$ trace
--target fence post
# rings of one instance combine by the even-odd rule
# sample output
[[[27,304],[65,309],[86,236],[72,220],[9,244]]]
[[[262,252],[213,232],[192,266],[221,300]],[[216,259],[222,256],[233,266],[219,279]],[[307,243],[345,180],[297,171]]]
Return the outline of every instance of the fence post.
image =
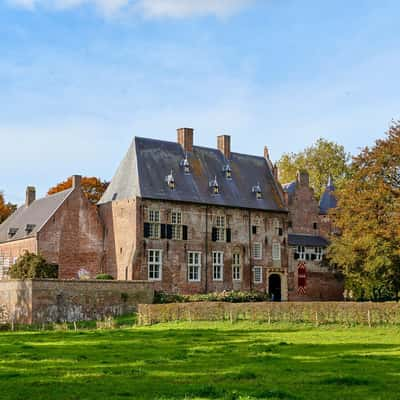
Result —
[[[316,311],[315,314],[315,324],[317,328],[319,326],[318,315],[318,311]]]
[[[371,321],[371,315],[370,310],[369,308],[367,313],[368,321],[368,326],[370,327],[372,326]]]

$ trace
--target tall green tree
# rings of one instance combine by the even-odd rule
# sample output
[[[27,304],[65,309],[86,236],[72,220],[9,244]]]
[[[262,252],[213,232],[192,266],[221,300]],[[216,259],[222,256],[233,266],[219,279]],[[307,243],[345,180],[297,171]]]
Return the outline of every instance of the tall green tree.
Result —
[[[400,123],[396,122],[389,130],[384,139],[378,140],[372,148],[365,147],[353,160],[351,167],[350,175],[337,195],[338,199],[338,207],[335,213],[335,222],[342,235],[333,238],[328,254],[329,259],[341,268],[346,278],[346,287],[353,292],[355,298],[379,300],[394,298],[398,298],[400,290]]]
[[[351,156],[346,152],[343,146],[331,141],[321,138],[319,138],[314,144],[297,153],[285,153],[277,163],[279,171],[279,178],[282,183],[287,183],[295,180],[297,171],[300,170],[307,170],[310,177],[310,183],[314,190],[319,199],[325,188],[330,174],[333,178],[336,186],[340,188],[348,172],[348,164]]]

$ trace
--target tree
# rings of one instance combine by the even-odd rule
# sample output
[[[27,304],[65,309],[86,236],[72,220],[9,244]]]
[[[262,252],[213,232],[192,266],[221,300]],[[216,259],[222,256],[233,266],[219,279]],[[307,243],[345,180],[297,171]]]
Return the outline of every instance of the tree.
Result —
[[[279,178],[282,183],[287,183],[295,180],[297,171],[305,170],[309,173],[310,179],[310,185],[313,187],[317,197],[319,198],[325,189],[330,174],[334,180],[336,187],[340,188],[348,172],[348,164],[351,156],[346,152],[343,146],[331,141],[320,138],[311,146],[298,153],[285,153],[277,163],[279,171]]]
[[[0,224],[5,220],[16,210],[17,206],[8,202],[7,204],[5,201],[4,196],[2,192],[0,192]]]
[[[347,289],[351,290],[356,298],[365,299],[382,300],[392,298],[398,298],[400,290],[400,123],[396,122],[391,126],[384,139],[377,140],[372,148],[365,147],[358,156],[354,158],[350,170],[349,178],[337,194],[338,200],[338,207],[335,211],[335,223],[341,232],[340,236],[334,237],[328,252],[329,259],[341,268],[346,278]]]
[[[39,279],[37,278],[46,279],[58,279],[58,266],[54,264],[50,264],[40,255],[32,253],[26,251],[24,254],[17,259],[16,263],[11,266],[9,270],[9,275],[11,279]]]
[[[93,177],[83,177],[81,183],[83,192],[91,203],[96,204],[100,199],[103,194],[107,188],[110,182],[103,181],[99,178]],[[72,177],[70,177],[66,180],[49,189],[48,195],[54,194],[68,189],[72,187]]]

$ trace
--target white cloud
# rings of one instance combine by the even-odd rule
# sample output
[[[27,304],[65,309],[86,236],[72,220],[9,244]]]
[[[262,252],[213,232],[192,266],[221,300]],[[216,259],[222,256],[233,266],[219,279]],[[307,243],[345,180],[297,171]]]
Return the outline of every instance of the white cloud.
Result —
[[[132,10],[150,18],[160,18],[164,17],[177,18],[182,18],[194,16],[199,16],[214,15],[219,17],[230,16],[255,0],[8,0],[9,4],[16,7],[32,10],[43,8],[60,11],[83,6],[93,6],[105,16],[111,16],[126,10]]]
[[[238,11],[243,7],[249,4],[250,0],[139,0],[137,4],[145,15],[151,17],[166,17],[181,18],[193,16],[201,16],[208,15],[225,16],[230,15]]]

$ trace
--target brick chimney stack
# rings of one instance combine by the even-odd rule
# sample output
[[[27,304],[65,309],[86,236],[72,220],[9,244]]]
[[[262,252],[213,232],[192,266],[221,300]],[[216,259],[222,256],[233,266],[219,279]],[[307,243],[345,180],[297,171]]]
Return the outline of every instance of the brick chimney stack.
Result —
[[[264,146],[264,158],[267,160],[271,159],[269,157],[269,150],[267,146]]]
[[[297,181],[299,185],[304,186],[309,186],[309,175],[307,171],[298,171],[297,174]]]
[[[193,150],[193,140],[194,130],[191,128],[180,128],[178,129],[177,130],[177,139],[178,143],[182,146],[185,152],[192,152]]]
[[[81,179],[82,179],[81,175],[73,175],[72,178],[72,187],[73,189],[80,188],[81,184]]]
[[[218,148],[224,155],[227,160],[229,160],[231,157],[231,137],[228,135],[221,135],[217,137],[217,144]]]
[[[36,199],[36,191],[35,187],[31,186],[28,186],[26,189],[26,199],[25,203],[26,207],[29,207]]]

